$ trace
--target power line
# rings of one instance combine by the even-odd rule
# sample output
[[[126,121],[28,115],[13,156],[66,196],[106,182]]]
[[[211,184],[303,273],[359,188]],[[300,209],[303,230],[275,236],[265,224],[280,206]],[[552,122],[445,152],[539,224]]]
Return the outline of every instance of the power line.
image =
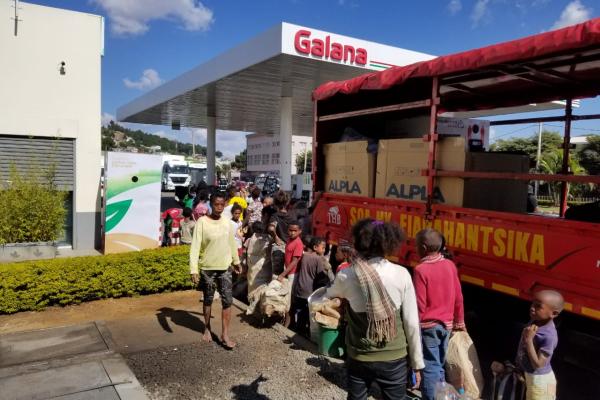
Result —
[[[497,136],[494,137],[494,140],[496,140],[499,138],[510,135],[517,132],[527,129],[537,126],[537,124],[532,124],[512,131],[501,135]]]
[[[573,129],[585,131],[589,131],[600,132],[600,129],[588,128],[583,128],[573,127],[572,125],[571,129]],[[550,124],[543,124],[546,126],[554,127],[559,128],[563,128],[563,126]]]

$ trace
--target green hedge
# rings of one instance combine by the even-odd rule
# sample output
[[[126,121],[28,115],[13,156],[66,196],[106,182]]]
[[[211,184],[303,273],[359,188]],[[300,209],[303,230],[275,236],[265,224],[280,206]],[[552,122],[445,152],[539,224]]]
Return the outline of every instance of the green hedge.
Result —
[[[23,311],[40,310],[48,306],[76,304],[83,302],[105,298],[115,298],[191,288],[189,269],[189,247],[183,246],[112,255],[56,259],[5,264],[0,264],[0,314],[8,314]]]

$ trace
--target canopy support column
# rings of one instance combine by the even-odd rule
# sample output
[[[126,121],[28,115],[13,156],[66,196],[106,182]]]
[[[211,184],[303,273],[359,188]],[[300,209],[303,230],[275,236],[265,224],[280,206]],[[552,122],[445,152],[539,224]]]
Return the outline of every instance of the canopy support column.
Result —
[[[279,173],[281,181],[281,189],[285,191],[291,191],[292,154],[292,97],[281,97],[281,109],[280,132],[280,168]]]
[[[207,119],[207,185],[215,185],[216,161],[216,117],[212,116],[208,116]]]

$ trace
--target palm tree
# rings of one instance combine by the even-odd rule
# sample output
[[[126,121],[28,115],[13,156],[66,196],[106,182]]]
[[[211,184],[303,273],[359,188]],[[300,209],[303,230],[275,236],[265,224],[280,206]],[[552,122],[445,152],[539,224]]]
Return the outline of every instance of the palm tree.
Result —
[[[562,149],[555,149],[543,154],[540,160],[540,167],[542,173],[549,174],[558,174],[562,172],[563,157],[563,153]],[[584,174],[585,170],[579,163],[578,159],[574,157],[569,157],[569,171],[573,174],[577,175]],[[554,200],[555,205],[558,205],[559,201],[559,195],[561,182],[548,182],[550,193]],[[567,184],[567,198],[568,198],[571,185]]]

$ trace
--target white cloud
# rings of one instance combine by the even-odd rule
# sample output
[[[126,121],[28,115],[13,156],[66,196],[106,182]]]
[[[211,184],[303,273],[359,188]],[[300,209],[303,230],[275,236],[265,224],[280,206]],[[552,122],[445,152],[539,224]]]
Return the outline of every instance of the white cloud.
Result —
[[[448,3],[447,8],[451,15],[455,15],[462,10],[462,4],[460,0],[452,0]]]
[[[128,88],[134,88],[140,90],[151,89],[156,87],[160,85],[163,81],[160,77],[157,71],[153,69],[147,69],[143,71],[142,76],[136,81],[132,81],[128,78],[123,79],[124,84]]]
[[[123,36],[132,35],[141,35],[148,31],[150,21],[162,19],[174,21],[188,31],[204,31],[209,29],[214,20],[213,11],[205,6],[199,0],[90,0],[105,10],[109,18],[111,30],[114,34]]]
[[[111,121],[115,121],[116,123],[116,119],[115,116],[109,113],[105,112],[103,112],[101,116],[101,125],[103,126],[107,126],[110,122]]]
[[[592,9],[586,7],[582,4],[580,0],[574,0],[568,4],[562,12],[559,19],[555,22],[551,29],[558,29],[580,23],[590,19],[592,14]]]
[[[477,0],[470,17],[472,22],[472,26],[473,28],[477,27],[480,23],[485,17],[489,16],[489,11],[488,7],[490,0]]]

